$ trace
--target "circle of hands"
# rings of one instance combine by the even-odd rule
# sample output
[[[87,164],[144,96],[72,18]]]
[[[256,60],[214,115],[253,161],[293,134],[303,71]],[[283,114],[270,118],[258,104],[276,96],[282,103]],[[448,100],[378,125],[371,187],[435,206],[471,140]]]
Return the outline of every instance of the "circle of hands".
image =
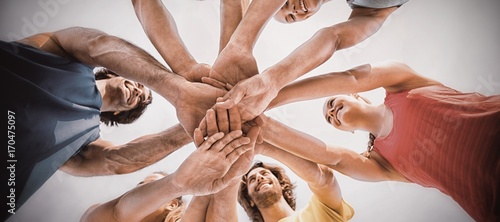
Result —
[[[196,64],[183,74],[186,79],[182,84],[181,91],[177,96],[174,104],[179,122],[188,134],[192,136],[197,149],[180,166],[173,181],[179,186],[187,184],[191,186],[189,192],[195,195],[204,195],[220,191],[228,185],[231,180],[246,173],[250,167],[253,160],[255,144],[262,142],[259,125],[263,122],[258,118],[277,94],[270,94],[269,86],[258,74],[257,62],[251,53],[242,53],[235,47],[227,46],[219,55],[212,67],[206,64]],[[203,172],[201,176],[193,177],[181,176],[192,174],[192,172]]]

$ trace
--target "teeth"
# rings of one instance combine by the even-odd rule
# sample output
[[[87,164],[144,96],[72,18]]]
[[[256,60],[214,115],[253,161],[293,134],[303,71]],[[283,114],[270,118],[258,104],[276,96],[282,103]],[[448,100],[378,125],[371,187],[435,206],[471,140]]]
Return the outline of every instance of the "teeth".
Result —
[[[307,8],[306,8],[303,0],[301,0],[300,3],[300,5],[303,11],[306,12],[307,12]]]

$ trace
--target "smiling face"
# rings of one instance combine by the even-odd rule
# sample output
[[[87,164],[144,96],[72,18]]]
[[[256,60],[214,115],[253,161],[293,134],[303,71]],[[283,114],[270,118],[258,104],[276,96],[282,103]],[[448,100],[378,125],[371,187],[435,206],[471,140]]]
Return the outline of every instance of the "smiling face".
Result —
[[[260,208],[266,208],[278,202],[282,197],[282,188],[278,180],[271,171],[265,168],[259,167],[250,171],[247,175],[247,180],[248,194],[252,201]]]
[[[280,10],[275,14],[274,18],[278,21],[284,23],[291,23],[305,20],[316,13],[320,9],[321,5],[330,0],[287,0]]]
[[[143,85],[139,83],[126,79],[122,77],[114,77],[114,78],[99,80],[97,81],[105,81],[105,92],[103,96],[103,106],[101,111],[111,111],[115,112],[120,111],[127,111],[132,109],[136,107],[141,103],[146,100],[150,98],[151,94],[151,90],[147,88]]]
[[[364,118],[365,112],[367,108],[367,102],[359,96],[339,95],[329,98],[325,103],[323,109],[323,113],[325,118],[327,122],[335,127],[335,128],[346,131],[351,131],[359,129],[360,125]]]

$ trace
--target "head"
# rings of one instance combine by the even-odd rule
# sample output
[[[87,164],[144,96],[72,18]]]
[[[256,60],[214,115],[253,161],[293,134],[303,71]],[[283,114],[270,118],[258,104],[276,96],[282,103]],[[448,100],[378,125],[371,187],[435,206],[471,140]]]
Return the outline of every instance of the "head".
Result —
[[[175,222],[179,221],[182,217],[183,211],[183,205],[182,196],[169,201],[162,206],[161,209],[166,215],[165,222]],[[149,175],[142,180],[137,186],[138,187],[143,185],[160,179],[168,175],[168,174],[162,171],[158,171]]]
[[[242,178],[238,193],[238,201],[244,209],[249,217],[255,222],[259,221],[263,221],[263,219],[259,209],[262,209],[268,207],[277,202],[282,198],[284,198],[290,207],[295,211],[295,197],[293,191],[295,187],[290,180],[282,167],[276,165],[261,163],[263,162],[256,162]]]
[[[131,123],[138,119],[144,112],[146,108],[152,101],[152,94],[150,89],[139,83],[126,79],[107,69],[103,68],[95,73],[95,77],[96,81],[101,81],[105,86],[106,93],[103,95],[103,107],[106,103],[106,108],[102,107],[100,117],[102,122],[109,126],[117,125],[118,123],[123,124]]]
[[[274,18],[278,21],[284,23],[290,23],[302,21],[308,18],[316,13],[321,7],[325,3],[331,0],[287,0],[285,3],[275,15]]]
[[[363,122],[362,122],[366,112],[365,112],[370,106],[367,105],[372,104],[366,99],[362,97],[357,94],[351,94],[347,95],[338,95],[331,97],[325,101],[323,109],[323,114],[327,122],[331,125],[338,129],[345,131],[353,131],[359,129]]]

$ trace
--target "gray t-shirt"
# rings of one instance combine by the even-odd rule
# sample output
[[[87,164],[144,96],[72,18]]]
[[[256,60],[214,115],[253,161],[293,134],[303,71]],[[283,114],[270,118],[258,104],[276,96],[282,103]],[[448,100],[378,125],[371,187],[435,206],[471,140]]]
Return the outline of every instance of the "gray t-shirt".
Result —
[[[15,133],[15,137],[10,144],[15,148],[15,153],[8,157],[8,164],[15,168],[15,187],[9,187],[15,189],[17,209],[57,171],[61,165],[65,162],[81,148],[99,137],[100,109],[102,102],[101,95],[96,86],[93,68],[72,60],[48,53],[30,46],[14,42],[9,42],[0,41],[0,73],[5,79],[3,84],[9,88],[8,94],[4,95],[6,106],[13,118],[11,130]],[[2,181],[8,181],[7,177]]]
[[[359,7],[374,8],[386,8],[396,6],[400,6],[405,3],[409,1],[410,0],[347,0],[347,2],[351,8]]]

